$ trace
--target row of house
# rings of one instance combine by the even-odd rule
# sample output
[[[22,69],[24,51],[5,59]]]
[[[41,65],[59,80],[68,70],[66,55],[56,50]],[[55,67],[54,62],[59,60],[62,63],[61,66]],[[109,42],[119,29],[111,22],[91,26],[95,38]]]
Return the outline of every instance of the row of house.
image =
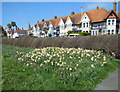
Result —
[[[57,16],[54,16],[54,18],[50,20],[46,20],[46,22],[43,18],[41,22],[38,21],[37,24],[36,24],[31,28],[29,23],[28,30],[28,34],[33,34],[33,35],[38,37],[53,36],[51,37],[60,36],[67,36],[67,32],[70,30],[76,32],[87,32],[92,34],[90,35],[95,35],[112,34],[120,34],[120,13],[116,13],[116,4],[117,4],[114,0],[113,6],[113,10],[108,11],[103,8],[99,8],[98,5],[96,9],[80,13],[76,14],[73,12],[72,11],[70,16],[68,16],[57,18]]]
[[[17,38],[27,36],[27,30],[22,29],[24,28],[20,29],[14,29],[16,30],[7,28],[3,30],[7,31],[5,32],[7,33],[7,37],[12,38]]]

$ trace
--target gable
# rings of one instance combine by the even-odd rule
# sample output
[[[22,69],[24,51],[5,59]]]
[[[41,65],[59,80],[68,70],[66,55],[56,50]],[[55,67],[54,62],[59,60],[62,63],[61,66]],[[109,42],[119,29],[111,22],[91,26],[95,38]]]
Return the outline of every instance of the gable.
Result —
[[[47,24],[45,23],[44,22],[43,27],[47,27]]]
[[[49,26],[49,27],[53,27],[52,23],[50,21]]]
[[[81,22],[83,22],[90,21],[90,20],[87,14],[85,12],[81,20]]]
[[[109,11],[106,17],[106,19],[109,18],[118,18],[118,17],[114,11],[112,10],[110,11]]]
[[[73,24],[70,18],[71,17],[68,17],[65,24]]]
[[[64,23],[61,17],[59,24],[60,25],[64,25]]]
[[[109,18],[117,18],[113,12],[111,12],[108,17]]]

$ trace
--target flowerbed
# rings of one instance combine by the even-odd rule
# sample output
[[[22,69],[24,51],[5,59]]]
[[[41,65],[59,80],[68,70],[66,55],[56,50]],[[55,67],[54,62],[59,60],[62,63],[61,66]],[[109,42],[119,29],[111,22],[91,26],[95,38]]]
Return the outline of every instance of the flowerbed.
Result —
[[[23,63],[24,64],[28,67],[30,67],[37,71],[39,71],[40,74],[44,73],[51,74],[52,72],[52,75],[55,79],[56,77],[55,82],[59,84],[61,84],[62,83],[65,89],[72,89],[89,90],[94,89],[97,84],[101,82],[101,80],[105,78],[108,74],[110,72],[116,69],[118,65],[118,61],[114,60],[111,56],[107,56],[102,53],[101,51],[91,50],[86,50],[79,48],[78,49],[72,48],[68,48],[50,47],[46,47],[48,48],[36,49],[32,50],[34,51],[26,52],[21,52],[17,51],[18,59],[18,61]]]

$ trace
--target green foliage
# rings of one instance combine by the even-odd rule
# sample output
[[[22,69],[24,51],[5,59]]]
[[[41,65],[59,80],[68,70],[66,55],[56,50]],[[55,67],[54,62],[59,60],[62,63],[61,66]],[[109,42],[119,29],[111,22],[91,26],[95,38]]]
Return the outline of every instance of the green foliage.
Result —
[[[1,25],[0,26],[0,33],[2,33],[2,37],[6,37],[7,35],[6,31],[5,31]]]
[[[44,27],[43,30],[46,31],[44,30],[49,30],[49,28],[48,27]]]
[[[74,32],[70,30],[66,33],[68,33],[68,35]]]
[[[7,26],[10,30],[11,27],[11,24],[9,23],[8,22]]]
[[[76,32],[70,31],[69,34],[80,34],[80,36],[87,36],[91,35],[91,33],[83,32]]]
[[[118,61],[113,59],[109,56],[107,56],[102,53],[99,54],[99,52],[95,51],[90,52],[86,50],[83,51],[82,49],[70,49],[72,50],[65,48],[50,48],[38,49],[24,48],[6,45],[3,45],[2,56],[2,71],[3,69],[2,76],[3,77],[2,88],[4,90],[61,90],[93,90],[96,86],[99,83],[105,78],[108,76],[109,72],[111,72],[118,68]],[[57,65],[59,62],[60,64],[63,62],[66,62],[66,66],[62,67]],[[98,56],[100,57],[94,57],[94,60],[90,60],[92,56]],[[17,58],[21,58],[24,59],[19,62],[18,62]],[[46,63],[43,61],[48,61],[46,60],[50,59],[50,62]],[[106,57],[104,61],[103,60],[104,55]],[[54,65],[51,65],[51,62],[54,62],[54,64]],[[94,64],[94,67],[91,67],[91,64]],[[42,62],[43,66],[40,66]],[[69,70],[71,66],[72,70]],[[60,62],[60,57],[62,62]],[[27,66],[28,62],[30,64]],[[33,58],[33,61],[30,59]],[[104,62],[103,66],[101,66],[103,63]],[[65,68],[68,67],[68,70]],[[75,65],[79,64],[79,66]],[[40,58],[40,60],[37,59]],[[71,56],[72,58],[69,57]],[[56,62],[56,66],[55,62]]]
[[[49,28],[48,27],[44,27],[43,30],[45,33],[46,35],[48,32]]]
[[[88,36],[92,34],[85,32],[84,32],[80,32],[78,33],[82,36]]]
[[[16,22],[12,21],[11,24],[11,26],[14,26],[12,27],[16,26]]]

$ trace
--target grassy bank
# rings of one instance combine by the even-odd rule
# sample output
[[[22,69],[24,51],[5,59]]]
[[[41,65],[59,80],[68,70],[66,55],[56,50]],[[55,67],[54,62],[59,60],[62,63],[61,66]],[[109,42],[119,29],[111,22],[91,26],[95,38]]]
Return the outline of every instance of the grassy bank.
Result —
[[[3,90],[45,90],[43,89],[50,90],[93,90],[96,86],[98,84],[105,78],[107,77],[109,73],[117,69],[118,65],[118,61],[113,59],[109,56],[104,55],[102,52],[95,51],[91,51],[80,49],[70,48],[72,49],[62,48],[50,48],[36,49],[24,48],[6,45],[3,45],[2,55],[2,59],[3,79],[3,85],[2,83]]]

